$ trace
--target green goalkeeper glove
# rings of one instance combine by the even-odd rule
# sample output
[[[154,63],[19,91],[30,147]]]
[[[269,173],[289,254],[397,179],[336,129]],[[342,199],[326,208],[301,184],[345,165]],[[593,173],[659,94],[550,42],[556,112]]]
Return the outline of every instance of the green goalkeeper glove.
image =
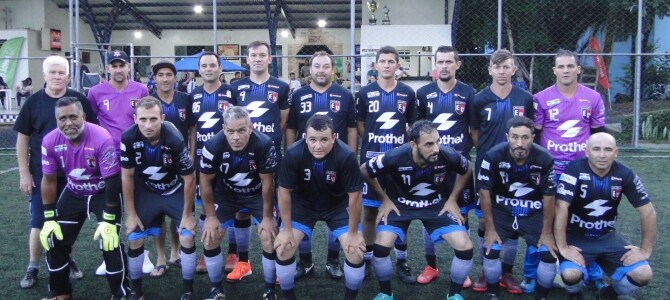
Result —
[[[103,212],[103,221],[98,223],[99,225],[94,235],[94,240],[97,240],[101,238],[101,247],[103,251],[111,251],[115,249],[119,246],[119,238],[117,230],[115,223],[116,215],[105,212]]]
[[[59,240],[63,240],[63,235],[60,226],[55,220],[57,213],[54,207],[56,205],[48,205],[44,211],[45,221],[43,225],[42,229],[40,233],[40,240],[43,247],[47,252],[54,247],[54,235]]]

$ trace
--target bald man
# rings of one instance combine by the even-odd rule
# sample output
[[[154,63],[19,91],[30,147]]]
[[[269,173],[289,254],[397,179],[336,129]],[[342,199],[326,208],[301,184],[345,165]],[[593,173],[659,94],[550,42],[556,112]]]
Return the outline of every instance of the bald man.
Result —
[[[557,190],[554,230],[555,238],[559,253],[561,275],[571,299],[582,299],[583,278],[587,278],[588,274],[585,266],[593,261],[597,261],[605,272],[612,280],[612,284],[601,288],[598,292],[601,299],[617,299],[618,295],[629,295],[652,280],[652,270],[648,262],[656,237],[656,212],[640,178],[630,169],[615,160],[619,152],[613,135],[601,132],[591,135],[586,144],[586,157],[572,161],[561,176]],[[623,194],[640,215],[641,227],[641,243],[639,247],[630,243],[615,230],[618,205],[622,199]]]

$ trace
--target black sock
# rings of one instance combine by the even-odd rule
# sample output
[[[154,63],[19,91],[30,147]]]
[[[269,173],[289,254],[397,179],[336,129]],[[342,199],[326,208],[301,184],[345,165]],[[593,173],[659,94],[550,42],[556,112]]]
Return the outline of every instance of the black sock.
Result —
[[[502,263],[502,274],[508,274],[506,273],[512,274],[513,272],[513,265],[509,265],[509,264]]]
[[[345,293],[344,299],[347,300],[356,300],[357,295],[358,291],[356,290],[352,290],[348,288],[346,288]]]
[[[183,287],[184,293],[193,293],[193,284],[194,280],[189,280],[183,279]]]
[[[306,253],[299,253],[300,261],[303,265],[311,265],[312,263],[312,253],[310,252]]]
[[[249,260],[249,253],[247,252],[238,252],[239,261],[246,262],[250,261]]]
[[[339,259],[339,249],[337,250],[328,250],[328,252],[327,257],[328,261],[333,261]]]
[[[381,292],[390,296],[391,295],[392,295],[391,283],[390,280],[388,281],[379,281],[380,289]]]
[[[437,269],[436,262],[436,255],[426,255],[425,257],[428,265],[429,266],[435,269]]]
[[[237,244],[235,243],[229,243],[228,246],[228,254],[233,254],[237,253]]]

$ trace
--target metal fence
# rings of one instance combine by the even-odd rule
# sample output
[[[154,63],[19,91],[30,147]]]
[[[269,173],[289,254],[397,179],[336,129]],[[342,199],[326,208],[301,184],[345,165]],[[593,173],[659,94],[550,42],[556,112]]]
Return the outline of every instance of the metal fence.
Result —
[[[273,74],[288,81],[292,72],[303,83],[308,80],[304,71],[305,59],[317,51],[327,51],[335,55],[335,72],[339,73],[339,82],[354,91],[366,82],[365,75],[371,60],[368,46],[394,45],[401,53],[401,62],[409,74],[404,80],[409,83],[428,82],[433,68],[432,55],[435,45],[451,43],[461,52],[462,66],[456,77],[479,90],[490,84],[491,79],[487,71],[489,54],[497,48],[507,48],[514,52],[519,68],[515,81],[535,93],[553,84],[556,80],[552,70],[554,53],[561,48],[578,51],[583,70],[580,81],[600,92],[607,103],[607,124],[616,130],[624,119],[638,127],[623,141],[626,146],[639,147],[642,121],[640,117],[647,112],[666,108],[670,102],[670,38],[662,36],[664,17],[670,13],[670,4],[662,0],[633,1],[627,0],[568,0],[564,1],[482,0],[413,1],[387,0],[376,1],[375,25],[371,25],[373,12],[368,7],[369,3],[353,0],[347,5],[334,8],[334,4],[349,1],[332,1],[318,3],[313,1],[293,12],[309,11],[349,25],[345,28],[319,28],[300,21],[293,21],[294,27],[286,25],[290,16],[277,15],[281,20],[272,24],[277,27],[253,32],[221,29],[231,22],[249,22],[244,14],[213,13],[214,19],[210,27],[218,26],[219,30],[197,31],[203,38],[193,41],[192,22],[206,22],[198,19],[177,22],[171,33],[163,33],[163,39],[144,43],[132,38],[130,30],[114,33],[126,37],[115,43],[80,43],[76,30],[71,42],[73,69],[73,87],[82,88],[82,65],[86,65],[89,73],[104,74],[102,57],[107,49],[122,49],[131,54],[133,73],[138,72],[142,81],[146,83],[150,76],[151,65],[164,58],[178,60],[203,50],[215,50],[232,62],[246,66],[246,43],[253,39],[268,40],[274,36],[277,42],[272,43],[276,59],[272,66]],[[421,45],[403,45],[401,41],[416,38],[410,26],[427,24],[450,25],[448,36],[433,37],[428,29],[422,38],[435,41]],[[397,31],[390,35],[381,35],[372,42],[363,38],[363,26],[383,28],[388,21]],[[15,137],[4,125],[0,134],[0,148],[14,148]],[[36,90],[43,86],[36,68],[30,67]],[[249,6],[280,4],[285,1],[252,1]],[[439,11],[426,16],[410,11],[416,8],[427,12],[426,7]],[[607,89],[597,81],[603,73],[608,75]],[[175,37],[182,38],[188,42],[174,42]],[[231,4],[219,1],[220,8]],[[151,18],[154,12],[146,12],[146,17]],[[16,98],[11,86],[12,91],[8,98]],[[187,5],[177,1],[171,5]],[[217,2],[211,1],[215,11]],[[184,18],[185,13],[173,17]]]

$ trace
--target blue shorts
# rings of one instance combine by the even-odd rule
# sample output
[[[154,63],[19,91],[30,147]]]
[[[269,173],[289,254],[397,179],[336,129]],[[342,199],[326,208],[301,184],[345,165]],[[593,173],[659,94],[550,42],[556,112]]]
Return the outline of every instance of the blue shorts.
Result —
[[[164,216],[168,216],[173,220],[175,224],[180,224],[184,208],[184,189],[182,187],[170,195],[163,195],[157,194],[136,183],[135,193],[134,194],[135,210],[140,220],[144,226],[145,230],[143,231],[136,227],[133,232],[128,235],[128,240],[135,240],[151,236],[158,236],[160,233],[160,229]],[[184,229],[179,235],[192,236],[190,232]],[[170,230],[177,230],[176,227]]]
[[[406,241],[406,233],[412,220],[420,220],[434,243],[443,242],[442,235],[459,231],[467,232],[465,226],[459,225],[455,218],[450,214],[446,213],[441,216],[438,216],[440,209],[399,209],[400,216],[393,211],[389,213],[386,226],[382,221],[377,227],[376,232],[394,232],[403,242]],[[437,205],[441,208],[443,205]]]
[[[566,238],[568,245],[576,246],[582,250],[581,253],[587,266],[594,261],[598,263],[606,274],[616,281],[621,280],[625,274],[642,265],[648,265],[648,261],[641,261],[625,267],[620,259],[628,250],[623,247],[631,244],[622,236],[615,231],[612,231],[598,238],[589,238],[578,232],[567,231]],[[588,275],[586,268],[581,267],[570,261],[565,259],[559,255],[561,273],[566,269],[579,269],[584,275],[586,279]]]
[[[43,225],[44,221],[44,215],[43,200],[41,196],[41,189],[42,173],[32,175],[32,178],[35,185],[32,189],[31,195],[28,197],[29,203],[29,211],[31,215],[31,221],[30,219],[31,228],[41,229]],[[67,183],[67,177],[57,177],[57,197],[61,195]]]

